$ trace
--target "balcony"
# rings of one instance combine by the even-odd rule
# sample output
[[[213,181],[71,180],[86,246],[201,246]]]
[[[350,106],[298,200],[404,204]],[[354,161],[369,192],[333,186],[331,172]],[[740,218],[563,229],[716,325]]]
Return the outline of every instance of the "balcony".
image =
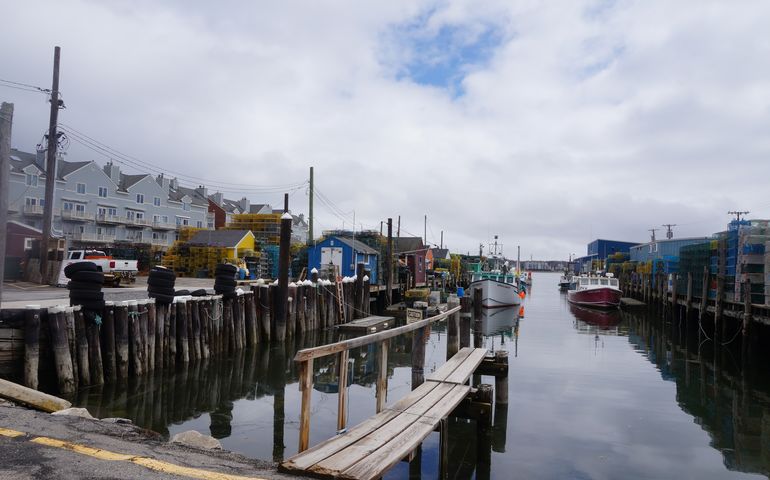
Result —
[[[94,214],[76,210],[70,209],[61,209],[61,216],[62,220],[67,221],[73,221],[86,222],[94,220]]]
[[[152,222],[147,219],[143,218],[137,218],[126,218],[125,223],[126,223],[126,227],[143,228],[150,226]]]
[[[115,241],[116,237],[115,235],[79,232],[75,232],[70,236],[74,240],[88,242],[111,243]]]
[[[166,239],[156,239],[152,238],[150,242],[152,246],[164,247],[168,246],[168,240]]]
[[[151,244],[150,239],[146,238],[143,237],[143,236],[129,235],[125,238],[125,241],[136,244]]]
[[[178,227],[174,224],[162,222],[152,222],[152,228],[158,230],[173,230]]]
[[[118,215],[102,214],[96,214],[96,222],[106,224],[121,224],[127,221],[124,217],[116,216]]]
[[[35,216],[43,215],[44,211],[44,207],[40,205],[24,205],[22,211],[24,215]]]

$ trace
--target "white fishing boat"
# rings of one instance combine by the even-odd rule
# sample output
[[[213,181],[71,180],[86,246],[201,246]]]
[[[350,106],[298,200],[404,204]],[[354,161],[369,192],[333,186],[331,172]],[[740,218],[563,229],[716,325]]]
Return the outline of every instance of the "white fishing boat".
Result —
[[[484,271],[481,262],[475,265],[475,269],[472,273],[469,291],[479,287],[482,291],[482,306],[486,308],[495,308],[515,306],[521,303],[515,272],[511,271],[502,254],[502,245],[497,243],[498,237],[494,236],[495,242],[490,247],[491,252],[488,256],[487,261],[490,268]]]

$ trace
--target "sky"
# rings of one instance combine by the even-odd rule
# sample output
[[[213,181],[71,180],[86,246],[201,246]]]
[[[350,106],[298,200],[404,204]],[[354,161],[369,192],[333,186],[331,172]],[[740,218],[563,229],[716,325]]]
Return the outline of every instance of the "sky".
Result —
[[[509,257],[521,246],[522,258],[562,259],[586,253],[586,243],[596,238],[645,242],[651,229],[674,223],[674,237],[709,235],[725,228],[732,210],[749,210],[752,218],[770,218],[770,4],[763,1],[556,1],[512,0],[259,2],[245,1],[0,1],[0,78],[50,89],[54,45],[62,47],[60,91],[66,106],[58,121],[70,129],[67,160],[113,160],[129,173],[164,171],[191,187],[201,184],[230,198],[281,206],[283,192],[289,193],[292,212],[307,213],[309,166],[315,167],[315,231],[344,228],[379,230],[381,221],[401,219],[401,236],[427,234],[428,243],[443,244],[458,253],[476,252],[497,234]],[[48,126],[47,95],[0,84],[0,101],[15,103],[12,147],[32,152]]]

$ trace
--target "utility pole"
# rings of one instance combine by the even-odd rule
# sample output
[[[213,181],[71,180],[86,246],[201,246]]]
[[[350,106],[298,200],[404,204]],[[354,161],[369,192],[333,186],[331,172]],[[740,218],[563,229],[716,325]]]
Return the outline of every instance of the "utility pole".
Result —
[[[425,215],[424,218],[424,245],[427,245],[427,215]]]
[[[308,229],[308,237],[307,241],[308,245],[312,244],[314,238],[313,227],[313,213],[314,191],[314,169],[311,165],[310,169],[309,188],[309,206]]]
[[[55,180],[56,174],[57,130],[59,103],[59,81],[60,47],[56,45],[54,53],[53,77],[50,102],[51,103],[46,158],[46,179],[44,213],[42,235],[40,251],[40,264],[41,282],[45,284],[48,279],[48,252],[52,231]]]
[[[747,211],[729,211],[728,214],[735,215],[737,221],[740,221],[742,215],[747,215],[751,212]]]
[[[400,231],[401,219],[399,214],[397,222],[397,238],[400,238]]]
[[[440,244],[440,249],[443,249],[443,230],[441,231]]]
[[[666,236],[667,239],[672,239],[673,237],[672,227],[677,226],[677,224],[664,224],[661,226],[667,227],[667,231]]]
[[[394,266],[393,263],[393,242],[392,229],[393,225],[392,218],[388,218],[387,223],[387,234],[386,267],[385,271],[386,275],[386,289],[387,287],[386,297],[388,306],[392,305],[393,275]]]
[[[654,228],[652,229],[648,229],[648,231],[650,231],[652,235],[651,236],[651,242],[655,242],[656,241],[655,232],[659,230]]]
[[[0,303],[2,302],[3,280],[5,269],[8,205],[10,167],[9,162],[11,142],[12,122],[14,108],[14,104],[3,102],[0,108]]]

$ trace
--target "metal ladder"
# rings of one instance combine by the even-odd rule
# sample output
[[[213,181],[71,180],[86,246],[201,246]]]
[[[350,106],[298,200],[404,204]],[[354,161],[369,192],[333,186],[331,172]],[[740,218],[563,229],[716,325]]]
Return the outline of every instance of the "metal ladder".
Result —
[[[342,279],[339,273],[339,267],[335,265],[335,282],[337,294],[338,308],[338,317],[341,323],[346,323],[345,315],[344,302],[344,291],[342,285]]]

